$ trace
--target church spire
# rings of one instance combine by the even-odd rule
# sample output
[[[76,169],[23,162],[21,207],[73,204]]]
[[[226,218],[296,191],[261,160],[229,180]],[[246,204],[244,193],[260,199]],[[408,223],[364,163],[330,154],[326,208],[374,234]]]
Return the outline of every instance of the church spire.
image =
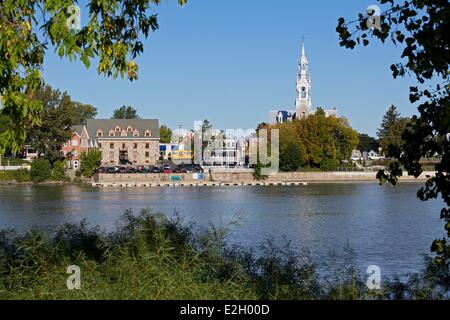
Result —
[[[304,37],[302,39],[302,46],[301,55],[299,63],[299,78],[308,76],[308,61],[305,50]]]
[[[298,74],[296,90],[297,90],[296,107],[297,118],[307,117],[311,112],[312,107],[311,90],[311,82],[308,70],[309,64],[306,54],[304,42],[304,38],[303,36],[301,55],[299,65],[299,74]]]

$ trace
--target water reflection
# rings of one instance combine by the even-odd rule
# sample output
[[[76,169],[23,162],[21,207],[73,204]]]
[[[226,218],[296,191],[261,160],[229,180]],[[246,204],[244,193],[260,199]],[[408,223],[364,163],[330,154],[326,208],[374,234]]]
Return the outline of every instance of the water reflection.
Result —
[[[418,270],[422,264],[421,253],[428,253],[432,240],[442,235],[442,223],[439,219],[440,202],[421,203],[415,196],[419,184],[404,184],[395,188],[363,183],[359,184],[316,184],[298,187],[255,187],[185,188],[121,189],[101,189],[77,186],[0,186],[0,228],[15,228],[21,232],[33,225],[46,226],[84,219],[105,229],[111,229],[118,218],[127,208],[137,212],[142,208],[149,208],[170,215],[177,209],[186,221],[204,225],[211,224],[222,226],[234,219],[237,213],[242,217],[240,224],[233,227],[229,235],[229,241],[255,247],[268,238],[272,238],[280,244],[284,237],[290,240],[294,249],[309,248],[316,257],[323,259],[330,250],[340,250],[348,243],[355,250],[361,270],[372,264],[379,265],[385,274],[403,273]]]

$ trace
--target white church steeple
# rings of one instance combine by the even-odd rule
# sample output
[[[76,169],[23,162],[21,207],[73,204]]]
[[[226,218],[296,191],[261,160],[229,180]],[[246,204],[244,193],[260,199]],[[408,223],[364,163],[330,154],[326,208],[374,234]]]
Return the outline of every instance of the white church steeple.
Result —
[[[296,89],[297,93],[296,102],[296,114],[297,118],[301,118],[306,117],[310,114],[312,109],[311,88],[311,81],[308,70],[308,60],[305,51],[304,41],[302,44],[302,51],[299,64],[299,71],[297,81]]]

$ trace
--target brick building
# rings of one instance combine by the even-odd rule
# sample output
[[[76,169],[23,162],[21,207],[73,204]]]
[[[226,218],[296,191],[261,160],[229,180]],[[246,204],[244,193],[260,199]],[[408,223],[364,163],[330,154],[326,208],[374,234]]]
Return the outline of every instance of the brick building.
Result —
[[[79,157],[80,153],[92,149],[99,149],[102,153],[102,166],[123,165],[156,165],[159,159],[159,121],[154,119],[88,119],[85,125],[81,126],[75,126],[71,141],[67,142],[62,149],[63,154],[72,158]]]

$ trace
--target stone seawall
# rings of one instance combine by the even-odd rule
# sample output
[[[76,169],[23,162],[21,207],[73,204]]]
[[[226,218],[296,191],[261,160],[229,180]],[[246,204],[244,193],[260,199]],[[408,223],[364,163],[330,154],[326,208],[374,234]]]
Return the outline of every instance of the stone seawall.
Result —
[[[245,183],[253,181],[253,177],[252,172],[213,172],[204,174],[204,180],[199,180],[194,178],[194,174],[190,173],[178,174],[179,173],[167,174],[99,174],[94,177],[94,184],[139,184],[164,182],[173,183],[178,183],[182,182],[187,183],[204,182],[221,182],[226,183],[241,182]],[[329,183],[334,182],[376,182],[376,172],[294,172],[290,173],[279,173],[268,177],[265,181],[268,182],[310,182],[314,183],[325,182]],[[408,182],[419,181],[425,181],[427,176],[434,175],[434,172],[425,172],[417,179],[407,176],[402,177],[400,181]]]

